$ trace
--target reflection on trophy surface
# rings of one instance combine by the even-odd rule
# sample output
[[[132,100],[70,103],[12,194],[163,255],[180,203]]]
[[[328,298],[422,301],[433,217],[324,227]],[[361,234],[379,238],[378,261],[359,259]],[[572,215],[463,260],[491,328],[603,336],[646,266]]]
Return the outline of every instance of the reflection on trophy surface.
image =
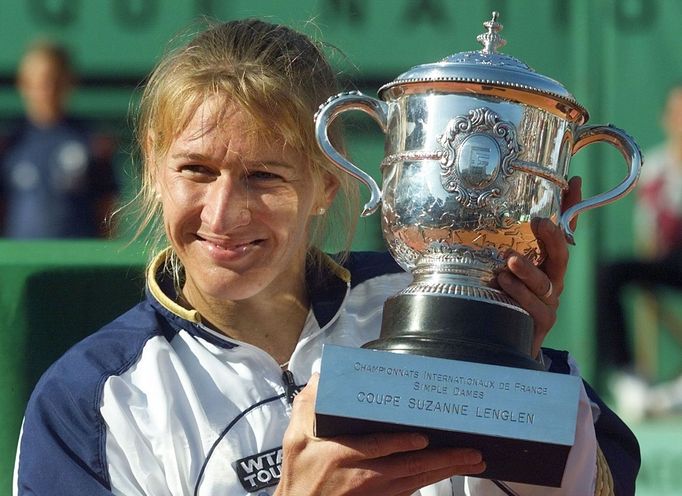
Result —
[[[539,265],[545,254],[531,228],[532,218],[549,218],[560,226],[569,242],[574,242],[570,222],[580,213],[617,200],[635,187],[642,161],[638,146],[624,131],[609,125],[586,125],[589,114],[559,82],[537,73],[518,59],[497,52],[505,43],[498,32],[502,29],[495,12],[478,39],[483,49],[458,53],[434,63],[415,66],[378,90],[379,100],[355,91],[334,96],[321,106],[315,119],[318,145],[335,164],[365,184],[371,193],[362,215],[369,215],[381,206],[382,233],[394,260],[414,276],[411,285],[384,303],[380,338],[359,349],[334,349],[324,350],[316,408],[317,433],[324,435],[421,428],[440,443],[480,448],[488,464],[484,477],[558,486],[575,433],[579,378],[546,372],[532,354],[533,322],[529,314],[492,282],[505,265],[505,253],[512,249]],[[500,385],[532,384],[547,393],[528,397],[511,388],[497,388],[489,394],[467,398],[460,409],[473,412],[522,412],[534,421],[510,429],[479,415],[444,416],[405,408],[374,410],[361,401],[369,390],[389,398],[409,397],[419,404],[410,381],[365,372],[374,370],[402,370],[428,381],[432,375]],[[581,201],[562,212],[561,201],[572,156],[584,147],[597,142],[609,143],[621,152],[628,170],[621,183],[609,191]],[[333,119],[347,110],[359,110],[374,118],[385,134],[385,156],[381,163],[382,187],[333,147],[326,132]],[[429,383],[423,393],[425,402],[432,401],[439,384]]]

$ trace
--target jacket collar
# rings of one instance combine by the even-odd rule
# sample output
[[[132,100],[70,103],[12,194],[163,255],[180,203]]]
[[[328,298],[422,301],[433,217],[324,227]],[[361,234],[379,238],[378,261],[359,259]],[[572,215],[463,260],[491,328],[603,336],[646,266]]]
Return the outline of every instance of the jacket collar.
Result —
[[[322,260],[319,270],[310,263],[306,272],[306,277],[312,311],[321,329],[330,322],[339,310],[351,281],[350,272],[325,253],[319,253]],[[167,263],[170,255],[170,247],[157,254],[148,267],[146,275],[147,283],[147,295],[154,307],[180,326],[183,322],[192,324],[194,328],[202,328],[202,318],[198,311],[185,307],[178,303],[178,296],[170,269]]]

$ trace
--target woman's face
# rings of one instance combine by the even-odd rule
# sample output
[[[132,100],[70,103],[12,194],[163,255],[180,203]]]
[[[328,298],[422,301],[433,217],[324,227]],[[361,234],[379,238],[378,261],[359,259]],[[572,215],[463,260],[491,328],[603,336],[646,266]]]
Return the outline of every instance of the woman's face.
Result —
[[[248,136],[243,130],[252,128],[250,115],[237,109],[216,127],[212,126],[214,102],[208,101],[198,109],[188,126],[172,143],[166,156],[159,161],[156,187],[161,199],[166,232],[185,269],[186,281],[183,291],[191,303],[197,298],[208,300],[241,300],[253,297],[279,294],[299,288],[304,274],[308,223],[320,207],[328,207],[336,190],[332,180],[325,186],[315,187],[306,157],[284,145]]]

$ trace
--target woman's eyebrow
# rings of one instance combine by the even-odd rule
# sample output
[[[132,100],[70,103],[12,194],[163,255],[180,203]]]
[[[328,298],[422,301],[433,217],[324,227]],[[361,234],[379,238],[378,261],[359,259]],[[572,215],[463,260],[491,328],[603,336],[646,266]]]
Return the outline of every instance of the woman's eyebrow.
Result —
[[[241,166],[246,167],[281,167],[287,169],[296,169],[295,165],[287,162],[276,160],[243,160],[239,161]],[[195,152],[186,152],[180,151],[171,155],[171,159],[184,159],[200,161],[204,162],[215,161],[211,156]]]
[[[288,169],[293,169],[296,167],[290,163],[274,160],[256,160],[252,161],[247,161],[243,162],[243,165],[248,166],[258,166],[267,167],[269,166],[280,167]]]
[[[171,159],[179,159],[183,158],[193,160],[203,161],[212,160],[209,156],[199,153],[191,152],[178,152],[171,155]]]

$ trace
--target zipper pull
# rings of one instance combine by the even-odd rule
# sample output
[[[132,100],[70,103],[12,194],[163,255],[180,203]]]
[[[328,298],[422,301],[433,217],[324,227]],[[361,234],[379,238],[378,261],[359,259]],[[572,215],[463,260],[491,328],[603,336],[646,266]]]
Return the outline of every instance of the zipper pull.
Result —
[[[283,371],[282,375],[282,379],[285,387],[287,401],[290,405],[293,404],[294,397],[299,393],[302,388],[296,385],[293,374],[289,369]]]

